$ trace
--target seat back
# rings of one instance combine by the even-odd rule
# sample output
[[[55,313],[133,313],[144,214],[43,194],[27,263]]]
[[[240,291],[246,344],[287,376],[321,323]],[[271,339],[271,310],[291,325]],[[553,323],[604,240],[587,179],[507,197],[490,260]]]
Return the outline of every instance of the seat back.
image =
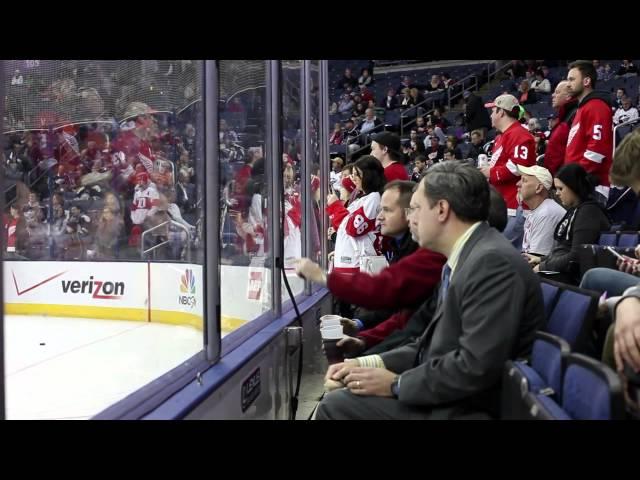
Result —
[[[570,354],[567,358],[567,365],[563,381],[562,408],[575,420],[612,420],[625,418],[625,409],[621,382],[617,374],[604,364],[586,356],[578,354]]]
[[[598,293],[565,284],[562,288],[557,301],[549,318],[546,326],[543,330],[564,339],[570,346],[573,351],[584,352],[589,342],[599,297]]]
[[[547,279],[542,278],[540,282],[543,295],[544,308],[545,312],[545,318],[548,320],[554,307],[555,306],[560,289],[559,285]]]
[[[531,366],[540,376],[546,385],[552,389],[557,399],[561,400],[562,375],[566,359],[571,350],[569,344],[561,338],[545,332],[537,332],[532,351]]]

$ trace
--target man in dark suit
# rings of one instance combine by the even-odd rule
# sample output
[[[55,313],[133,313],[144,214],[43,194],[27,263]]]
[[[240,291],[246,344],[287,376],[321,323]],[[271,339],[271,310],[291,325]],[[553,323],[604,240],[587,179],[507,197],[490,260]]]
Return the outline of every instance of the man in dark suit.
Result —
[[[489,418],[498,416],[501,375],[505,360],[529,356],[536,331],[543,323],[543,302],[539,281],[520,255],[501,234],[487,224],[490,199],[489,186],[479,171],[470,165],[458,162],[444,162],[430,168],[412,198],[410,220],[420,246],[444,254],[448,259],[444,268],[434,317],[419,339],[409,344],[378,355],[370,355],[332,365],[326,374],[327,387],[336,389],[325,396],[316,411],[316,419],[412,419]]]
[[[190,182],[189,174],[185,172],[180,172],[178,176],[178,182],[176,186],[176,203],[183,213],[191,213],[195,207],[196,202],[195,193],[195,185]]]

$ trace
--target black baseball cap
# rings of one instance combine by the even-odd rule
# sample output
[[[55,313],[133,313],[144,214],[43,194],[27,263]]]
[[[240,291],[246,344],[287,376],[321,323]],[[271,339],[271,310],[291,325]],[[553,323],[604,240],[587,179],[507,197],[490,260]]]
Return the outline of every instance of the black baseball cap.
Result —
[[[387,131],[371,135],[371,139],[381,145],[387,147],[389,151],[394,153],[398,156],[402,156],[401,149],[401,142],[399,136],[390,132],[385,132]]]

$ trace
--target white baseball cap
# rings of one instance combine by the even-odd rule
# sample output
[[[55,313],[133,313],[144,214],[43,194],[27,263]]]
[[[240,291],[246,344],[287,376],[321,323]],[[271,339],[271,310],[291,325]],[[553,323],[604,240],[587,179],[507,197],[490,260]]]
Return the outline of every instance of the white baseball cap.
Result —
[[[553,187],[553,177],[549,171],[549,170],[541,166],[536,165],[528,167],[517,165],[518,171],[523,174],[528,175],[535,176],[546,189],[549,190]]]

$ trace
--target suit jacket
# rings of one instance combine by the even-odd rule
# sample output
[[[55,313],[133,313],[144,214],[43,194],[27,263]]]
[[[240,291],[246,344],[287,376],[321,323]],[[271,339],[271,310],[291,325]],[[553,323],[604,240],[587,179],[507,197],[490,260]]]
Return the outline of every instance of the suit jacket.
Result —
[[[517,250],[512,247],[505,237],[486,223],[482,223],[471,236],[462,250],[445,298],[437,307],[434,316],[422,336],[411,344],[380,354],[387,369],[401,374],[399,400],[408,405],[420,407],[463,407],[466,412],[483,412],[497,417],[499,409],[499,395],[502,371],[506,360],[526,357],[530,354],[535,333],[542,325],[544,317],[542,295],[539,280]]]

